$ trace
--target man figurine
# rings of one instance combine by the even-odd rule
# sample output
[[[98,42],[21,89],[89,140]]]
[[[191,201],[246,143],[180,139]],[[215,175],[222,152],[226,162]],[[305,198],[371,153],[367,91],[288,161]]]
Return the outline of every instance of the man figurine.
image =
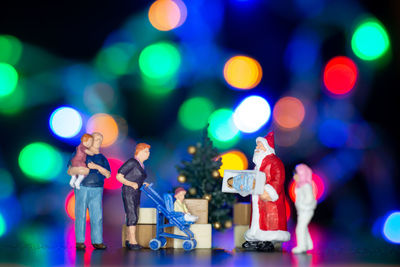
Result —
[[[285,175],[284,166],[281,160],[275,155],[274,144],[274,133],[270,132],[265,138],[259,137],[256,140],[257,145],[254,153],[253,160],[256,166],[255,169],[266,174],[266,183],[264,187],[264,193],[261,195],[252,195],[252,214],[250,220],[250,228],[245,234],[245,238],[246,242],[241,245],[246,249],[270,252],[274,250],[274,243],[290,241],[290,234],[287,230],[286,218],[284,185]]]
[[[86,160],[87,167],[91,170],[82,182],[79,190],[74,188],[75,200],[75,224],[76,246],[77,249],[85,249],[85,244],[86,209],[89,210],[91,233],[91,240],[92,244],[95,249],[105,249],[106,247],[103,242],[103,236],[102,201],[104,181],[105,178],[109,178],[111,174],[109,164],[107,160],[100,152],[100,148],[104,137],[99,133],[93,133],[93,143],[91,149],[93,155],[87,155]],[[71,166],[69,166],[68,173],[70,172]]]

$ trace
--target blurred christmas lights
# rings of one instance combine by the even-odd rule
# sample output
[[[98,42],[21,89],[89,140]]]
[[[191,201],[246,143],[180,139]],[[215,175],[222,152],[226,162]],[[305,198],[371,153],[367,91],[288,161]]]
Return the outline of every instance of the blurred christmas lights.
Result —
[[[58,136],[65,138],[70,138],[76,136],[80,131],[82,127],[82,117],[78,111],[70,107],[61,107],[53,111],[50,117],[49,122],[50,127],[53,132]]]
[[[208,130],[210,137],[214,142],[215,140],[214,145],[219,148],[226,148],[231,146],[237,142],[239,138],[239,129],[235,125],[233,121],[233,112],[228,109],[218,109],[212,113],[209,119],[209,126]]]
[[[1,63],[0,61],[0,99],[5,96],[10,95],[15,89],[17,85],[18,81],[18,74],[14,67],[6,63]]]
[[[116,122],[112,116],[108,114],[103,113],[99,113],[94,115],[88,120],[86,127],[86,131],[89,133],[98,132],[102,134],[103,136],[103,141],[101,146],[106,147],[110,146],[117,140],[119,132],[118,126]]]
[[[250,57],[244,56],[234,56],[228,60],[225,64],[223,73],[225,79],[227,83],[233,87],[246,90],[251,89],[257,86],[260,82],[262,78],[262,69],[260,64],[254,59]]]
[[[208,119],[214,108],[214,106],[211,101],[206,98],[200,97],[195,97],[187,100],[182,104],[179,110],[178,117],[180,122],[184,128],[191,130],[199,130],[204,128],[208,124]]]
[[[303,122],[305,115],[305,109],[303,103],[298,99],[294,97],[282,97],[275,105],[273,111],[273,117],[275,122],[281,127],[287,129],[292,129],[297,127]]]
[[[59,174],[62,169],[62,166],[64,166],[63,159],[59,151],[55,148],[48,144],[40,142],[36,142],[28,145],[24,147],[21,151],[19,155],[18,162],[21,169],[28,177],[36,181],[49,181],[55,178]]]
[[[358,76],[358,72],[356,64],[349,58],[343,56],[339,56],[330,60],[325,67],[323,80],[327,90],[331,93],[335,95],[343,95],[349,93],[354,87]]]
[[[219,170],[219,173],[222,178],[224,174],[224,170],[246,170],[248,167],[248,161],[246,155],[242,152],[237,150],[233,150],[222,154],[217,158],[221,158],[222,164]]]
[[[155,29],[162,31],[168,31],[176,28],[182,25],[186,19],[187,14],[187,10],[185,4],[180,0],[156,0],[151,6],[148,13],[148,17],[150,22]]]
[[[360,58],[364,60],[373,60],[377,59],[385,54],[389,48],[390,44],[389,38],[385,29],[382,24],[378,21],[374,19],[368,19],[360,24],[356,29],[352,37],[351,44],[354,53]]]
[[[249,96],[242,101],[236,108],[233,115],[233,119],[236,126],[240,131],[248,133],[256,132],[258,130],[268,122],[270,118],[271,113],[271,109],[269,104],[266,99],[259,96]]]

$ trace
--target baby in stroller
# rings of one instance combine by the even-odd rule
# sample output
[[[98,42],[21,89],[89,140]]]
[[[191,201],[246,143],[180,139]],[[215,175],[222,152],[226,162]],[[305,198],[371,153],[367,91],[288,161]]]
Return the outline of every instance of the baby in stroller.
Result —
[[[198,217],[190,214],[186,205],[184,202],[186,191],[184,188],[180,187],[178,187],[175,191],[175,192],[174,196],[176,200],[174,203],[174,211],[177,212],[183,212],[184,214],[184,220],[188,222],[196,222],[198,219]]]

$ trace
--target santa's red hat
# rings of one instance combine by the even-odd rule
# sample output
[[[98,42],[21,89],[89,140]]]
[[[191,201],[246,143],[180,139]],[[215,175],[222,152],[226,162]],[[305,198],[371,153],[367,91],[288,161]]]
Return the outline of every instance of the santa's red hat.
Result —
[[[256,140],[256,142],[261,142],[265,148],[269,151],[275,154],[274,133],[275,132],[271,131],[264,137],[258,137]]]

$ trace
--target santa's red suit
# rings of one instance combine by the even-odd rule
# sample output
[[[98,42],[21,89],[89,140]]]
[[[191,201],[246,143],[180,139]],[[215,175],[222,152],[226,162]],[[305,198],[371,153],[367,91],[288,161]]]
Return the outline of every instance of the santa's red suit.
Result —
[[[266,182],[264,189],[270,197],[272,201],[264,201],[259,198],[259,195],[252,195],[252,210],[249,230],[245,234],[245,239],[248,241],[257,241],[284,242],[290,240],[290,234],[287,230],[284,186],[285,174],[284,166],[282,162],[275,154],[273,132],[270,132],[266,137],[257,137],[256,142],[261,142],[267,151],[261,163],[261,164],[256,165],[256,169],[266,174]]]

